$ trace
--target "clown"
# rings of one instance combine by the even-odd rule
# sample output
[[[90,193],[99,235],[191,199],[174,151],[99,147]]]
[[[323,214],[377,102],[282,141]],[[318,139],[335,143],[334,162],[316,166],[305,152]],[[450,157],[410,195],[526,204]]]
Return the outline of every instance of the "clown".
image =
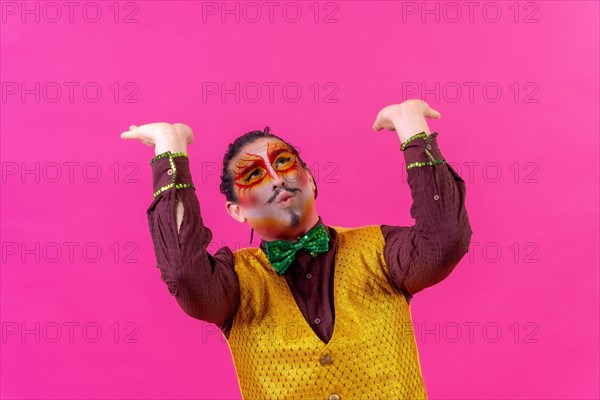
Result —
[[[466,253],[472,232],[464,205],[465,183],[442,157],[436,141],[437,132],[431,133],[425,118],[440,118],[441,114],[418,99],[382,108],[372,129],[396,131],[407,163],[408,180],[414,202],[411,212],[417,223],[411,227],[373,225],[351,228],[325,225],[316,208],[317,184],[312,173],[294,146],[271,132],[269,127],[243,135],[230,144],[224,157],[220,189],[226,198],[225,207],[228,214],[239,223],[248,224],[261,237],[260,246],[233,250],[225,245],[213,255],[206,251],[213,234],[203,223],[189,167],[187,145],[193,143],[193,133],[187,125],[160,123],[132,127],[120,135],[124,139],[137,139],[156,149],[152,161],[154,199],[147,213],[161,277],[184,311],[192,317],[216,324],[222,331],[232,354],[242,395],[246,399],[302,399],[427,398],[411,319],[410,302],[414,294],[446,278]]]

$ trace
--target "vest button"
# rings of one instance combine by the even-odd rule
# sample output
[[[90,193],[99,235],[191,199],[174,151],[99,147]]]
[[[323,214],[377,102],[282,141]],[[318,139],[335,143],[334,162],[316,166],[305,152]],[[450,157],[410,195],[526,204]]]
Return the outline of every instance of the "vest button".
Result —
[[[320,359],[321,364],[323,365],[327,365],[332,363],[332,359],[329,355],[325,354],[327,355],[323,355]]]
[[[328,399],[329,400],[341,400],[341,397],[337,394],[331,394]]]

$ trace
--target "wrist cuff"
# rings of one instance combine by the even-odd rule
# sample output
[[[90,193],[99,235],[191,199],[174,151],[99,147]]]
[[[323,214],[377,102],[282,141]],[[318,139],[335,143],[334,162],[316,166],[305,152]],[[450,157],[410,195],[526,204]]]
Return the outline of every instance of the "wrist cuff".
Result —
[[[439,149],[436,137],[439,132],[434,132],[428,136],[427,136],[425,132],[421,132],[408,138],[401,146],[401,151],[403,151],[406,163],[406,169],[408,170],[413,168],[446,163],[446,162]]]
[[[156,156],[149,162],[152,167],[153,181],[153,196],[155,198],[165,191],[172,189],[194,188],[191,175],[189,168],[189,159],[187,153],[183,152],[173,153],[167,151]]]

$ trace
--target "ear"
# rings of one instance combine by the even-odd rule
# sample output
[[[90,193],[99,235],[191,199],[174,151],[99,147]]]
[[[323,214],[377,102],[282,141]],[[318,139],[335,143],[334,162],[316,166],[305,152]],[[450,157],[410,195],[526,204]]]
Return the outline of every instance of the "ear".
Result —
[[[230,216],[239,222],[242,223],[246,222],[246,218],[243,212],[243,209],[237,204],[233,202],[227,200],[226,205],[226,209]]]
[[[309,180],[310,180],[313,192],[317,191],[316,190],[316,186],[315,182],[314,177],[311,170],[308,167],[304,169],[307,171],[307,172],[309,176]]]

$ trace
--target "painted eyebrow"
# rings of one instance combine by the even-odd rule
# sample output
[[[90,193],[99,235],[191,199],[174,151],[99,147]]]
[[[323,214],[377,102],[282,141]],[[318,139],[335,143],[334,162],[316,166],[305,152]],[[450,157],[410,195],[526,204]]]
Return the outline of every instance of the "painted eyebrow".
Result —
[[[244,161],[251,161],[244,159],[242,161],[238,162],[235,166],[236,169],[240,171],[237,174],[242,175],[251,169],[257,166],[262,163],[262,158],[258,155],[251,153],[247,153],[248,157],[249,156],[257,158],[249,164],[245,164]],[[291,152],[291,150],[286,147],[279,147],[271,152],[268,156],[272,159],[276,157],[283,152]],[[281,145],[284,146],[286,145]]]
[[[257,163],[257,161],[263,160],[262,159],[262,157],[249,153],[247,153],[246,156],[252,156],[247,158],[243,158],[234,165],[234,168],[237,169],[242,168],[246,166],[248,162],[252,161],[252,163],[248,165],[253,165]]]
[[[273,150],[273,151],[270,155],[271,159],[272,159],[276,158],[279,154],[283,152],[287,152],[292,153],[291,151],[292,150],[285,147],[280,147],[280,148]]]
[[[255,168],[255,167],[263,165],[263,163],[262,158],[261,160],[253,161],[252,163],[242,167],[239,167],[238,177],[242,175],[243,175],[250,170]]]
[[[250,171],[254,170],[255,168],[264,166],[264,161],[262,159],[254,161],[253,162],[245,166],[238,167],[234,172],[235,178],[234,176],[235,181],[240,179]]]

